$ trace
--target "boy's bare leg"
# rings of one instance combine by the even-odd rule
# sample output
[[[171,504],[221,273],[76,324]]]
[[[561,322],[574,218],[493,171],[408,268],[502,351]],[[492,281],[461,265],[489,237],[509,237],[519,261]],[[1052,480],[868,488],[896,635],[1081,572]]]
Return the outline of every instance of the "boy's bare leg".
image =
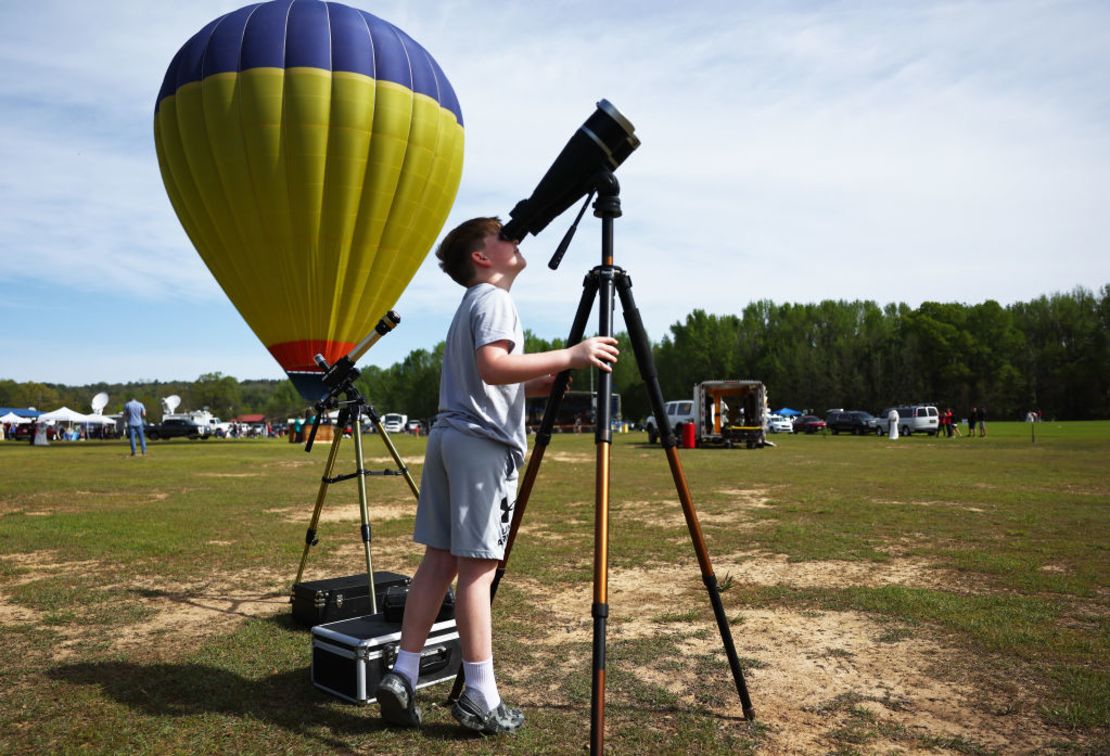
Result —
[[[463,661],[477,662],[492,658],[492,628],[490,598],[490,589],[499,561],[461,557],[458,560],[458,583],[456,599],[456,620],[460,636]]]
[[[425,555],[413,578],[405,605],[400,648],[411,653],[419,653],[423,650],[431,627],[439,611],[448,588],[455,578],[459,562],[463,561],[445,550],[426,547]],[[488,612],[488,591],[487,587],[487,616]]]
[[[462,696],[452,708],[452,715],[467,728],[489,735],[516,731],[524,724],[524,716],[519,708],[507,706],[500,698],[495,679],[492,654],[492,626],[490,604],[490,589],[498,564],[497,560],[458,558],[459,569],[456,602],[456,620],[459,630],[466,687]]]
[[[421,724],[422,714],[415,702],[415,690],[420,674],[420,658],[430,630],[449,585],[456,575],[457,565],[456,558],[444,550],[427,547],[424,557],[413,579],[406,601],[400,646],[392,671],[381,679],[375,692],[383,718],[390,724],[406,727],[415,727]]]

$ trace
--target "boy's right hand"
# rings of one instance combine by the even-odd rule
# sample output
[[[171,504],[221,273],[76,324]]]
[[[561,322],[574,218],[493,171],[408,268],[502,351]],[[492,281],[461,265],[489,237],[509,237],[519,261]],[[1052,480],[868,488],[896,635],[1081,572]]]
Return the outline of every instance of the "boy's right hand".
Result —
[[[572,369],[594,367],[607,372],[611,372],[611,364],[616,364],[619,353],[617,348],[618,340],[612,337],[591,337],[569,348]]]

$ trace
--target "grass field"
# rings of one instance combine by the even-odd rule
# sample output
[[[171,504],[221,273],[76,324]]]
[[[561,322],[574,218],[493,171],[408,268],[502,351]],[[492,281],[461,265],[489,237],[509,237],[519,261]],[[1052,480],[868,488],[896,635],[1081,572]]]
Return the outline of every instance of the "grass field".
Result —
[[[759,719],[744,722],[664,456],[638,433],[613,437],[607,746],[616,753],[1107,753],[1110,741],[1110,422],[1040,424],[1033,444],[1030,425],[993,423],[986,439],[775,437],[777,448],[758,450],[682,450],[681,454]],[[503,695],[525,709],[529,723],[519,735],[495,742],[472,738],[460,731],[441,702],[446,684],[422,693],[427,726],[415,733],[383,730],[374,707],[347,706],[318,692],[309,682],[309,635],[291,624],[287,599],[326,454],[273,440],[152,443],[149,457],[130,458],[125,443],[71,443],[42,448],[0,442],[0,751],[201,752],[582,752],[589,732],[594,450],[592,436],[563,435],[551,445],[495,607],[495,656]],[[400,477],[369,479],[376,568],[411,573],[421,555],[410,539],[414,501]],[[361,564],[355,485],[333,485],[305,579],[358,572]],[[396,436],[398,448],[418,472],[425,440]],[[379,439],[367,437],[368,468],[391,467]],[[349,468],[354,446],[348,442],[339,459]]]

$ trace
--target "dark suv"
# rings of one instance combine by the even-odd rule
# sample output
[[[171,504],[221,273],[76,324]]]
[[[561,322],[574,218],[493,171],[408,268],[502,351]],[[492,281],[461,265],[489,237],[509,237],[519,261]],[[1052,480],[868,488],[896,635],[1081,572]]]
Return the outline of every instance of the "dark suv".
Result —
[[[144,430],[147,437],[154,440],[184,437],[191,439],[203,438],[197,425],[185,419],[173,418],[167,418],[159,425],[150,425]]]
[[[876,418],[864,411],[844,411],[830,411],[826,416],[826,423],[828,428],[834,435],[843,432],[855,435],[866,435],[877,434],[881,432]]]

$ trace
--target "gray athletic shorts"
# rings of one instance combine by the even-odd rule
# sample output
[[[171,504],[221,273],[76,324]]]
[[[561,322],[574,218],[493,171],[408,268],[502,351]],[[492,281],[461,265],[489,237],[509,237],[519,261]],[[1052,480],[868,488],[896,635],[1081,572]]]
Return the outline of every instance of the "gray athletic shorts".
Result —
[[[467,435],[451,428],[437,427],[430,432],[424,463],[413,538],[415,542],[451,552],[455,556],[499,560],[503,558],[516,497],[517,471],[508,446],[493,440]]]

